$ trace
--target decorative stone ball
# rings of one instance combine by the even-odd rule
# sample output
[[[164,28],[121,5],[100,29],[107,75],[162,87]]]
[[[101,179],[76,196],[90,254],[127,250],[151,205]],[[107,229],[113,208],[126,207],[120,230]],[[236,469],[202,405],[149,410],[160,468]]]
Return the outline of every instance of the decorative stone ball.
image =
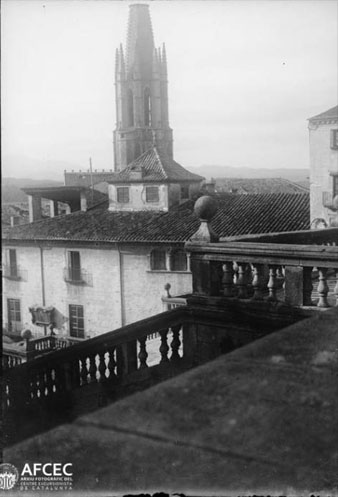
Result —
[[[216,213],[218,208],[216,200],[209,196],[205,195],[197,199],[197,200],[194,206],[194,211],[198,218],[202,220],[210,221]]]
[[[334,210],[338,210],[338,195],[336,195],[333,199],[333,203],[332,201],[333,207],[336,209]]]
[[[30,340],[32,337],[32,332],[28,329],[21,331],[21,337],[26,340]]]

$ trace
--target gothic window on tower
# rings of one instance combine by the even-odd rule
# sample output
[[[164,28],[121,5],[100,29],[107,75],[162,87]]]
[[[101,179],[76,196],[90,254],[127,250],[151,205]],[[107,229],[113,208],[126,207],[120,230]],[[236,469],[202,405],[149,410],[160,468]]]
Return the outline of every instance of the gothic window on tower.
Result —
[[[132,90],[129,89],[128,92],[128,96],[127,100],[128,104],[128,126],[134,126],[134,111],[133,94]]]
[[[150,256],[150,262],[151,270],[165,270],[167,269],[166,262],[166,251],[163,249],[153,249]]]
[[[151,126],[151,101],[150,92],[149,88],[146,88],[144,92],[144,121],[146,126]]]
[[[159,202],[159,191],[158,187],[151,186],[147,186],[149,187],[146,187],[146,202],[149,203],[154,203]]]
[[[129,203],[129,187],[117,187],[117,202],[120,203]]]

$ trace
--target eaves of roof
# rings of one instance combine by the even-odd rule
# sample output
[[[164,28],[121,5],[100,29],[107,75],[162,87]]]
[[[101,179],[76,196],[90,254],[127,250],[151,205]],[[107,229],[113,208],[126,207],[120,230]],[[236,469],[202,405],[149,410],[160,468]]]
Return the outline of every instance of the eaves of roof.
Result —
[[[19,241],[32,242],[40,241],[111,243],[182,243],[190,239],[197,230],[200,224],[193,210],[194,201],[189,200],[167,212],[151,212],[147,211],[131,212],[109,212],[105,203],[91,209],[86,212],[79,211],[72,214],[41,220],[34,223],[12,227],[4,233],[4,241],[11,242]],[[211,223],[215,231],[222,237],[250,234],[305,230],[310,228],[309,193],[297,193],[295,194],[256,194],[252,195],[220,194],[215,196],[218,202],[219,208]]]

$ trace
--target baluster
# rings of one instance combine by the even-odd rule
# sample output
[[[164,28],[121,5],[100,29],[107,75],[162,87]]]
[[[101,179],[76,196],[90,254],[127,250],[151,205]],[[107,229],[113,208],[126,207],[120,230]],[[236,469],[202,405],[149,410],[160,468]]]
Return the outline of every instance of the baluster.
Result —
[[[109,372],[109,380],[115,382],[117,379],[117,374],[115,373],[115,369],[117,365],[117,363],[115,357],[115,353],[116,347],[112,347],[108,354],[109,354],[108,368]]]
[[[46,372],[46,388],[47,390],[46,395],[50,396],[53,392],[53,371],[52,369],[48,369]]]
[[[267,300],[272,301],[277,301],[277,270],[276,266],[272,265],[269,265],[269,278],[268,285],[269,295],[267,299]]]
[[[329,289],[326,279],[327,268],[318,268],[319,278],[319,282],[317,291],[318,291],[319,296],[319,300],[317,304],[318,307],[329,307],[328,301],[327,300],[327,296]]]
[[[148,354],[146,350],[146,343],[147,337],[143,337],[143,338],[138,339],[140,346],[140,351],[138,355],[138,356],[140,363],[139,369],[147,368],[148,366],[146,361],[147,361]]]
[[[101,352],[99,355],[99,366],[98,368],[100,376],[99,380],[100,382],[104,382],[106,379],[106,374],[105,376],[106,369],[105,356],[105,352]]]
[[[263,265],[261,264],[253,264],[253,275],[254,273],[252,284],[254,291],[254,293],[252,297],[253,300],[262,300],[263,298],[264,277],[263,272]]]
[[[312,281],[312,267],[304,267],[303,270],[303,305],[307,306],[311,306],[312,305],[312,301],[311,297],[313,288]]]
[[[336,306],[338,306],[338,269],[335,270],[336,284],[334,288],[334,293],[336,297]]]
[[[234,277],[233,262],[228,261],[230,262],[225,262],[223,266],[222,265],[223,271],[222,285],[223,291],[223,295],[226,297],[231,297],[233,296],[234,284]]]
[[[50,370],[50,375],[51,389],[51,393],[55,393],[57,389],[56,384],[56,371],[54,368]]]
[[[172,352],[170,360],[173,362],[176,362],[180,360],[179,350],[181,343],[179,336],[181,325],[176,325],[171,328],[172,330],[172,336],[173,338],[171,344],[171,348]]]
[[[9,357],[5,355],[3,357],[3,368],[4,370],[9,369]]]
[[[43,394],[46,398],[48,394],[49,395],[50,384],[49,377],[49,369],[46,369],[43,374],[43,383],[44,387],[43,390]]]
[[[95,382],[96,380],[96,374],[97,370],[96,363],[96,354],[93,354],[89,355],[89,370],[90,382]]]
[[[81,371],[80,376],[82,385],[83,385],[87,384],[88,378],[87,361],[87,357],[85,356],[81,358]]]
[[[160,363],[164,363],[169,361],[168,356],[169,347],[167,343],[167,339],[168,329],[163,329],[165,330],[160,330],[161,342],[161,344],[159,350],[161,354],[161,359]]]
[[[33,380],[34,382],[36,395],[34,395],[38,398],[42,397],[41,396],[41,385],[40,378],[39,374],[36,374],[34,380]]]
[[[238,291],[238,297],[241,298],[247,298],[247,283],[246,270],[247,264],[245,263],[239,262],[238,264],[237,262],[238,268],[238,274],[236,284]]]

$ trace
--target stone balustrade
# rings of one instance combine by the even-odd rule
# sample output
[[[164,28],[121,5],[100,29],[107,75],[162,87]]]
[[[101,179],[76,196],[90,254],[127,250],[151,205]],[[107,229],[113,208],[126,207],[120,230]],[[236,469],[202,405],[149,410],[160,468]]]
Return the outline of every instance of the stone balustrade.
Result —
[[[193,277],[193,292],[194,296],[217,297],[259,300],[267,299],[272,302],[280,300],[293,306],[315,306],[323,308],[338,304],[338,228],[287,233],[277,233],[258,235],[249,235],[221,241],[212,229],[212,219],[217,210],[216,202],[210,197],[205,196],[200,198],[196,204],[195,211],[201,222],[201,227],[186,245],[186,249],[191,255],[191,269]],[[330,288],[334,298],[328,299]],[[312,283],[316,282],[316,289]]]
[[[61,338],[57,337],[54,335],[49,335],[41,337],[34,338],[17,343],[9,343],[5,342],[3,343],[2,364],[3,370],[15,367],[28,361],[35,359],[40,356],[61,349],[71,346],[82,341],[82,340],[71,337]]]
[[[338,246],[326,246],[302,245],[256,243],[247,242],[225,242],[202,244],[187,243],[186,248],[191,254],[191,266],[193,277],[193,294],[198,295],[259,300],[266,299],[272,301],[282,300],[290,305],[328,307],[338,303]],[[330,303],[328,297],[330,288],[331,292]]]
[[[185,353],[187,336],[184,336],[184,323],[189,322],[189,316],[185,308],[170,311],[105,334],[64,349],[55,351],[5,371],[3,385],[3,410],[6,427],[5,433],[10,437],[20,438],[39,430],[39,423],[46,428],[49,420],[53,425],[59,418],[65,420],[82,412],[93,409],[140,387],[140,383],[148,385],[176,374],[192,365],[191,355]],[[55,341],[55,337],[45,337],[34,344],[35,350],[42,352]],[[148,349],[154,341],[146,338],[156,333],[160,335],[160,342],[156,351]],[[49,419],[46,415],[37,422],[36,411],[53,413]],[[19,434],[18,430],[10,427],[12,420],[16,420],[16,424],[21,426],[23,431]],[[152,353],[151,365],[148,357]]]

